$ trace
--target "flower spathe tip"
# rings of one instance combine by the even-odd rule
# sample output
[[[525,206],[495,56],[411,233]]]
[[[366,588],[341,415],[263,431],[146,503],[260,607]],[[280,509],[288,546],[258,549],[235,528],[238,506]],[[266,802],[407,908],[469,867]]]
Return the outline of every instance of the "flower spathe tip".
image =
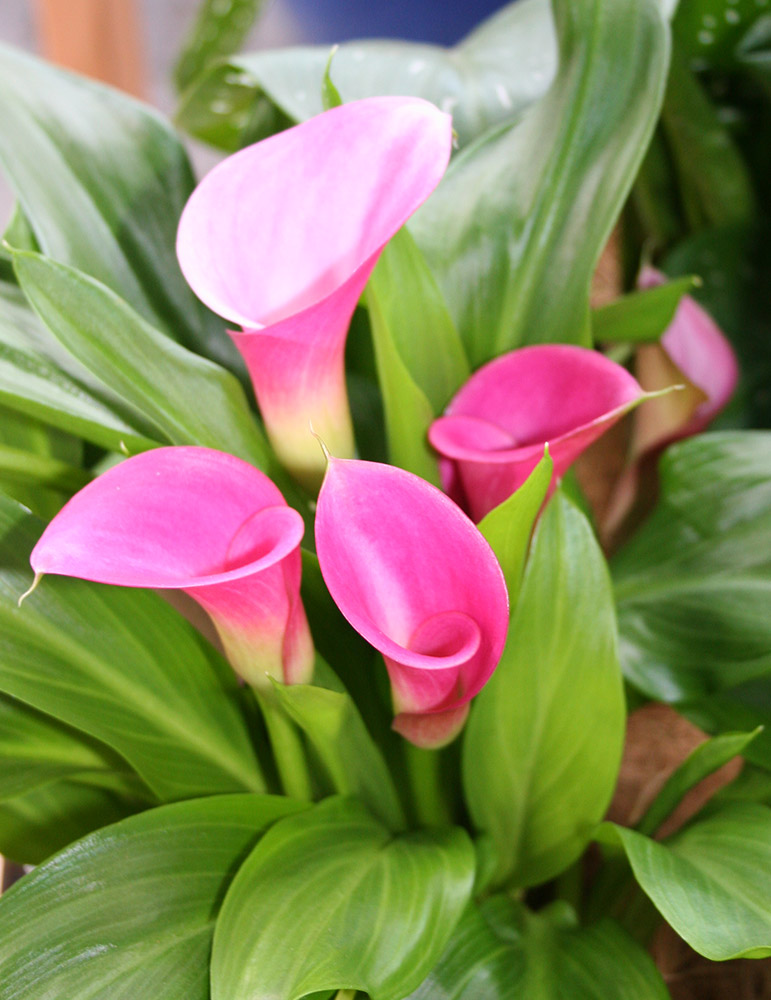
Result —
[[[35,592],[41,581],[44,575],[42,572],[35,572],[32,584],[30,586],[25,592],[21,594],[17,600],[17,608],[21,608],[24,601]]]

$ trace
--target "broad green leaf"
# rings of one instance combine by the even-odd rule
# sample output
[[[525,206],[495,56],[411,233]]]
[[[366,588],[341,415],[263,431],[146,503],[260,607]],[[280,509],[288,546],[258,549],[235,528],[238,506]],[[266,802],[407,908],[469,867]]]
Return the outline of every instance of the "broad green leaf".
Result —
[[[668,779],[636,827],[640,833],[652,836],[665,819],[672,813],[683,797],[690,789],[742,752],[759,733],[760,729],[747,733],[724,733],[699,745],[673,773]]]
[[[120,295],[147,320],[183,343],[218,358],[237,356],[223,333],[224,324],[203,308],[186,285],[175,257],[176,224],[195,182],[184,150],[178,138],[154,110],[117,91],[69,73],[16,50],[0,47],[0,161],[43,254],[87,273]]]
[[[296,685],[286,686],[275,684],[274,688],[281,705],[307,736],[327,771],[335,792],[339,794],[357,796],[379,820],[394,831],[405,829],[405,818],[390,775],[380,751],[367,730],[354,702],[348,694],[309,685]]]
[[[546,447],[544,456],[523,485],[503,503],[489,512],[477,526],[493,549],[504,573],[511,608],[515,608],[521,585],[522,577],[533,527],[546,495],[552,477],[553,463]]]
[[[723,690],[707,691],[699,698],[678,703],[677,710],[706,732],[719,733],[734,730],[750,731],[762,726],[762,730],[744,750],[745,758],[771,772],[771,674],[767,673],[762,676],[742,684]]]
[[[771,807],[771,770],[745,763],[738,777],[720,790],[711,801],[712,805],[719,806],[725,803],[744,802],[757,803]]]
[[[202,0],[194,23],[173,71],[174,81],[178,90],[182,91],[218,58],[226,57],[238,50],[245,40],[262,6],[261,0]]]
[[[601,839],[618,840],[623,845],[637,881],[664,917],[684,940],[705,957],[717,961],[740,957],[759,958],[771,955],[771,809],[758,804],[736,804],[725,807],[709,817],[695,822],[662,844],[626,828],[607,823],[600,832]]]
[[[518,602],[513,612],[506,648],[493,676],[473,704],[463,746],[463,786],[474,826],[492,836],[498,851],[497,881],[528,887],[545,881],[563,871],[579,856],[610,800],[619,768],[625,725],[624,697],[616,649],[616,630],[610,584],[602,553],[585,517],[558,492],[551,500],[537,527]]]
[[[227,795],[164,806],[100,830],[68,848],[25,877],[0,899],[0,978],[4,997],[20,1000],[101,997],[120,1000],[209,1000],[209,951],[218,909],[234,873],[262,832],[278,820],[302,807],[286,798],[251,795]]]
[[[548,0],[518,0],[495,14],[453,48],[385,40],[342,43],[334,59],[335,83],[345,101],[384,95],[413,95],[425,98],[451,113],[462,145],[501,122],[519,114],[545,92],[553,75],[555,62],[554,30]],[[261,52],[242,56],[216,66],[197,81],[184,96],[178,119],[181,126],[197,137],[230,152],[322,111],[322,81],[329,54],[328,45]]]
[[[227,664],[172,607],[152,592],[115,588],[64,578],[48,576],[19,609],[16,602],[32,580],[27,559],[43,525],[11,501],[0,497],[0,621],[3,637],[0,660],[0,690],[100,740],[126,759],[161,799],[175,799],[228,791],[262,790],[263,783],[247,731],[236,680]]]
[[[62,345],[133,407],[140,411],[172,444],[197,444],[226,450],[263,468],[269,463],[267,446],[247,405],[243,391],[235,376],[211,361],[194,354],[161,334],[105,285],[78,271],[31,252],[15,253],[15,269],[21,287],[37,314]]]
[[[694,276],[686,276],[646,290],[636,291],[622,297],[606,306],[592,310],[592,325],[593,339],[600,343],[628,342],[633,343],[655,341],[659,340],[672,321],[682,297],[690,292],[699,281]]]
[[[606,919],[586,928],[579,927],[572,912],[564,903],[554,904],[537,914],[527,911],[523,905],[503,896],[494,896],[467,910],[445,953],[424,982],[407,1000],[526,1000],[668,1000],[669,994],[650,957],[614,922]]]
[[[730,432],[700,436],[669,448],[660,464],[661,486],[659,506],[635,537],[615,556],[612,565],[618,609],[622,665],[628,679],[645,694],[669,702],[692,700],[771,674],[771,458],[771,432]],[[737,723],[723,729],[753,729],[756,724]]]
[[[560,66],[553,86],[522,120],[489,133],[457,156],[436,192],[414,217],[410,227],[438,280],[474,367],[521,344],[557,342],[589,344],[589,289],[596,263],[628,194],[656,121],[665,87],[669,48],[668,29],[657,0],[584,0],[554,0],[560,48]]]
[[[395,837],[355,800],[329,799],[306,813],[281,821],[266,835],[240,869],[225,898],[215,932],[212,960],[212,1000],[255,1000],[266,997],[293,1000],[322,989],[363,989],[375,1000],[399,1000],[422,981],[441,955],[468,901],[473,884],[474,848],[461,828],[438,828]]]
[[[437,458],[427,441],[428,428],[470,373],[464,350],[440,293],[422,255],[407,231],[403,228],[386,246],[369,282],[366,292],[379,379],[385,412],[390,455],[394,463],[438,484],[439,480]]]
[[[142,417],[117,397],[63,348],[32,312],[20,290],[6,282],[0,282],[0,403],[13,410],[69,432],[108,449],[119,451],[123,446],[133,452],[145,450],[161,442],[152,440],[153,430]]]

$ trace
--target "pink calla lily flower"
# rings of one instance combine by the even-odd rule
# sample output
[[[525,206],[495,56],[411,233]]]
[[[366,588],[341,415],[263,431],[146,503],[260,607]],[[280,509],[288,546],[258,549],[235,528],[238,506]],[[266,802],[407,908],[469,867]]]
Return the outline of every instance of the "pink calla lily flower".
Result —
[[[436,747],[450,741],[464,725],[471,699],[489,679],[501,656],[508,627],[508,597],[501,569],[487,542],[463,512],[443,493],[414,475],[395,467],[365,461],[331,459],[319,497],[316,518],[316,541],[321,570],[332,597],[353,628],[382,653],[390,677],[395,713],[394,728],[417,746]]]
[[[263,473],[234,456],[202,447],[167,447],[144,452],[113,467],[74,496],[48,526],[30,555],[35,574],[59,574],[113,585],[182,590],[196,600],[211,616],[232,666],[251,684],[266,686],[269,676],[286,683],[307,682],[312,674],[314,653],[304,609],[299,596],[301,569],[299,546],[304,527],[300,514],[288,507],[278,489]]]
[[[641,409],[637,415],[633,444],[634,458],[658,449],[674,441],[701,432],[726,406],[735,390],[739,375],[739,368],[733,348],[712,318],[690,295],[682,298],[672,321],[658,344],[642,344],[637,352],[636,371],[640,383],[648,390],[656,390],[673,381],[685,383],[686,391],[665,397]],[[666,282],[666,276],[652,267],[644,267],[638,280],[639,288],[651,288]]]
[[[622,367],[595,351],[570,345],[545,345],[520,348],[492,361],[475,373],[454,397],[443,416],[434,422],[429,431],[429,441],[442,457],[444,486],[478,521],[521,486],[543,456],[544,445],[548,443],[557,480],[581,453],[645,396],[638,382]]]
[[[348,103],[234,154],[209,173],[190,198],[180,221],[177,248],[181,268],[193,290],[212,310],[244,328],[231,334],[248,366],[265,425],[276,453],[299,481],[316,487],[323,476],[324,461],[309,429],[309,423],[335,453],[348,458],[355,453],[344,378],[344,343],[355,306],[383,247],[435,188],[447,167],[452,143],[451,118],[427,102],[416,98],[384,97]]]

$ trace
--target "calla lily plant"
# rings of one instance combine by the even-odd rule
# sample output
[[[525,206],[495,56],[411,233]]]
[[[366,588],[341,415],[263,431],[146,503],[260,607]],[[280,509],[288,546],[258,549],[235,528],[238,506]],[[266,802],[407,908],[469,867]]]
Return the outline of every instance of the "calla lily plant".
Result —
[[[227,154],[195,185],[179,136],[151,110],[110,90],[0,48],[0,155],[19,202],[0,251],[0,850],[17,882],[0,895],[0,1000],[94,997],[134,1000],[679,1000],[657,964],[660,935],[676,935],[707,961],[771,957],[771,631],[768,626],[771,441],[753,422],[747,345],[733,327],[724,334],[702,303],[681,255],[641,229],[652,214],[650,166],[676,154],[678,51],[671,65],[673,11],[659,0],[517,0],[451,51],[399,42],[346,44],[336,55],[307,47],[198,66],[236,5],[205,4],[198,41],[186,58],[180,123]],[[692,746],[662,774],[630,776],[627,717],[652,702],[691,733]],[[609,304],[595,307],[590,279],[616,225],[616,286]],[[624,290],[617,244],[622,237],[633,272],[645,254],[658,264]],[[598,504],[591,479],[609,453],[616,459]],[[694,788],[713,774],[710,795]]]

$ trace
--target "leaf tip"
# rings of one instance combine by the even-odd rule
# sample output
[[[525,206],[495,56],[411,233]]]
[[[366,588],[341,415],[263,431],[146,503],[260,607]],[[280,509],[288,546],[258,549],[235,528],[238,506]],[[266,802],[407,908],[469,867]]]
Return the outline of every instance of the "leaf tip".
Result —
[[[36,572],[31,586],[22,594],[20,596],[17,601],[17,607],[21,608],[23,601],[33,593],[37,588],[44,575],[43,572]]]

